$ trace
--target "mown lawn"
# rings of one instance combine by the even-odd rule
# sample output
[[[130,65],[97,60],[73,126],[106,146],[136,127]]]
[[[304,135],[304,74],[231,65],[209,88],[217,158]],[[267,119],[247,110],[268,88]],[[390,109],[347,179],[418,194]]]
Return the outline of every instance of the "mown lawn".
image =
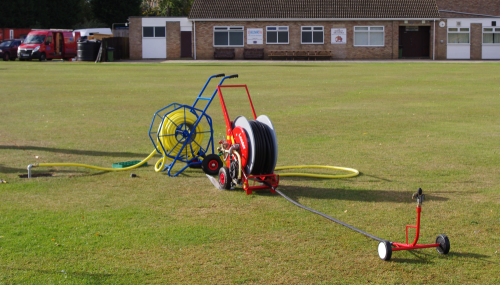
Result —
[[[420,283],[499,284],[500,276],[500,63],[270,63],[108,64],[0,61],[0,178],[9,182],[0,186],[0,284],[285,284]],[[53,177],[22,178],[28,164],[39,162],[75,162],[109,167],[115,162],[142,159],[153,150],[148,131],[154,112],[171,103],[191,104],[209,76],[222,72],[241,76],[225,83],[248,85],[257,114],[268,114],[276,127],[279,146],[278,165],[321,164],[356,168],[362,173],[356,178],[330,180],[288,177],[281,178],[280,189],[294,200],[383,238],[404,243],[404,225],[415,223],[416,213],[411,194],[422,186],[426,195],[422,213],[421,243],[433,243],[437,235],[446,233],[452,242],[449,255],[439,255],[435,249],[395,252],[390,263],[380,260],[377,253],[378,242],[296,207],[278,195],[265,191],[246,196],[243,190],[221,191],[214,188],[200,169],[189,169],[177,178],[155,172],[152,165],[134,170],[138,177],[130,178],[130,172],[109,173],[74,167],[35,168],[35,173],[54,173]],[[248,102],[241,92],[228,93],[226,103],[231,117],[250,114]],[[225,127],[220,105],[217,98],[208,111],[214,122],[215,141],[223,138]]]

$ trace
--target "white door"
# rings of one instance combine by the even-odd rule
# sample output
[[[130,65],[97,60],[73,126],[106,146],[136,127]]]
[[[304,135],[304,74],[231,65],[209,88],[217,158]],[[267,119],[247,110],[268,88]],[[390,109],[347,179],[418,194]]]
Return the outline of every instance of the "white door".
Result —
[[[167,53],[166,49],[167,45],[166,40],[166,26],[159,26],[153,27],[143,26],[142,51],[142,59],[167,59]]]

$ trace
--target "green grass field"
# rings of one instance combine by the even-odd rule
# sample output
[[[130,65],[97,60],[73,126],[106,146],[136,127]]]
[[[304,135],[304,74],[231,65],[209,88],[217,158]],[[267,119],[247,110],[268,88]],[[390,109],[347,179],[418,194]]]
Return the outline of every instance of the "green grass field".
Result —
[[[46,62],[0,62],[0,178],[9,182],[0,186],[0,284],[319,284],[388,283],[419,284],[426,283],[499,284],[500,276],[500,63],[272,63],[106,64]],[[133,171],[109,173],[74,167],[35,168],[34,173],[54,173],[54,177],[21,178],[29,163],[72,162],[109,167],[115,162],[143,159],[153,150],[148,131],[154,112],[171,103],[191,104],[209,76],[222,72],[241,76],[225,83],[248,85],[257,114],[267,114],[276,126],[279,148],[278,165],[321,164],[356,168],[361,173],[358,177],[332,180],[282,177],[279,189],[298,202],[383,238],[404,243],[404,225],[416,223],[416,204],[410,195],[422,186],[426,197],[422,212],[421,243],[434,243],[437,234],[447,234],[452,244],[449,255],[439,255],[434,249],[394,252],[390,263],[380,260],[377,253],[377,242],[293,205],[278,195],[264,191],[248,195],[241,189],[222,191],[215,189],[200,169],[189,169],[175,179],[154,171],[152,164]],[[250,114],[247,98],[235,91],[225,94],[230,117]],[[214,122],[215,141],[222,139],[226,128],[217,98],[208,111]]]

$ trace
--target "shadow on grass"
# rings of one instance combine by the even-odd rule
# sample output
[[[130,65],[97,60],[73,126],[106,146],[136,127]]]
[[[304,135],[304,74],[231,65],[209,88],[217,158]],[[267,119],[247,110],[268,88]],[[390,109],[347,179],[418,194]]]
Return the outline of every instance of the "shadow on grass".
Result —
[[[476,260],[493,264],[498,264],[498,262],[491,261],[485,259],[492,257],[490,256],[473,253],[463,253],[451,252],[446,255],[442,255],[438,253],[432,248],[434,254],[428,253],[430,252],[425,252],[425,249],[415,250],[410,250],[405,252],[407,252],[415,257],[417,259],[401,258],[397,258],[398,252],[393,252],[391,261],[398,263],[409,263],[413,264],[428,263],[433,263],[433,259],[436,257],[445,259],[448,258],[453,258],[457,257],[471,259],[476,259]]]
[[[448,254],[448,256],[454,257],[467,258],[472,259],[476,259],[485,262],[493,264],[499,264],[498,262],[490,261],[491,260],[486,260],[486,258],[491,258],[491,256],[483,255],[484,254],[468,253],[461,253],[450,251]]]
[[[48,270],[36,269],[16,268],[5,266],[0,266],[0,268],[6,271],[16,271],[33,272],[38,275],[44,274],[55,275],[66,275],[70,277],[77,278],[91,282],[88,284],[101,284],[108,279],[114,275],[112,274],[99,273],[77,272],[79,271],[74,272],[70,271],[71,272],[59,271]]]
[[[135,158],[140,157],[145,157],[150,154],[139,153],[121,152],[107,152],[87,150],[65,149],[56,148],[52,148],[32,146],[26,146],[4,145],[0,145],[0,150],[4,149],[23,150],[27,150],[44,151],[65,154],[83,155],[92,156],[98,156],[121,157],[131,157]]]
[[[372,202],[383,202],[406,203],[415,203],[415,201],[410,198],[412,193],[408,192],[393,191],[387,190],[355,190],[351,189],[319,188],[295,186],[279,186],[278,189],[293,200],[297,201],[299,198],[304,197],[316,199],[329,199],[353,201]],[[448,198],[441,197],[426,193],[426,201],[447,201]],[[265,192],[255,192],[260,194]]]

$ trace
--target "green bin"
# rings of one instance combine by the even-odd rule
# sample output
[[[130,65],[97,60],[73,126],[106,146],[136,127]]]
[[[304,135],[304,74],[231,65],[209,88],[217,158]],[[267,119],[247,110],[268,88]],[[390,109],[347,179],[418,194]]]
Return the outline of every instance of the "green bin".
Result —
[[[109,62],[113,62],[114,60],[114,49],[113,47],[109,47],[107,50],[107,61]]]

